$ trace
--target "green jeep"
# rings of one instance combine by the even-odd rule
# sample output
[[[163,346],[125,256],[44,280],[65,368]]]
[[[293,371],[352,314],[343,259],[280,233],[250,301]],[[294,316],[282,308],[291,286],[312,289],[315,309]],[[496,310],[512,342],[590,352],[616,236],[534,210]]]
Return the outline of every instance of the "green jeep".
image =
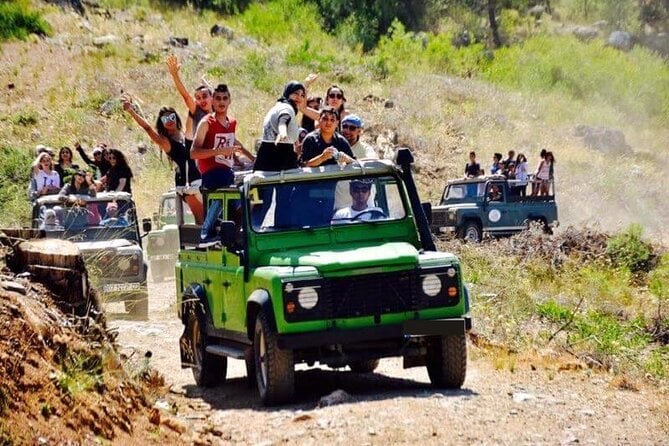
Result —
[[[459,261],[453,254],[437,252],[411,174],[412,155],[406,148],[399,153],[400,168],[387,161],[363,161],[341,168],[337,165],[277,172],[258,172],[237,176],[235,187],[208,192],[206,201],[221,200],[223,219],[218,227],[219,242],[199,244],[199,226],[179,223],[181,248],[176,267],[177,309],[185,328],[180,343],[182,368],[192,367],[196,384],[206,387],[222,383],[226,378],[227,358],[245,359],[249,379],[255,380],[263,403],[267,405],[291,402],[295,388],[295,363],[319,363],[335,368],[347,366],[356,373],[372,372],[382,357],[403,356],[405,367],[426,366],[433,386],[448,388],[461,388],[466,374],[466,331],[471,327],[468,298]]]
[[[130,194],[123,192],[103,192],[94,197],[81,195],[75,196],[77,200],[75,204],[64,203],[58,195],[46,195],[37,199],[33,204],[32,228],[44,230],[46,238],[58,238],[72,241],[78,246],[86,263],[93,285],[98,291],[103,302],[124,302],[125,309],[132,317],[144,320],[148,318],[148,293],[146,279],[147,267],[144,260],[135,204]],[[117,210],[115,218],[109,218],[108,211],[110,206],[115,206]]]
[[[486,233],[494,237],[513,235],[527,229],[531,222],[539,223],[548,234],[559,225],[557,207],[554,190],[554,184],[550,184],[549,195],[533,196],[527,188],[527,184],[507,179],[503,176],[494,175],[449,181],[444,190],[440,204],[432,207],[430,227],[434,234],[454,234],[462,240],[480,242]]]
[[[162,194],[160,198],[158,212],[153,215],[153,226],[150,232],[146,236],[145,244],[146,256],[149,266],[150,275],[153,282],[159,282],[165,279],[174,277],[174,269],[179,248],[176,207],[176,191],[173,189],[166,193]],[[184,203],[183,214],[184,222],[191,224],[195,222],[194,217],[187,205]]]

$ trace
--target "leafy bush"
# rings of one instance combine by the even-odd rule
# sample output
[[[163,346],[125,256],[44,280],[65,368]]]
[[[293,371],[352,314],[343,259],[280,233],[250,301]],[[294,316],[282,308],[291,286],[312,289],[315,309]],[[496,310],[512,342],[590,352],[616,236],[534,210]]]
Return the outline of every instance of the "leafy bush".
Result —
[[[637,224],[633,224],[628,227],[626,231],[613,237],[607,244],[607,253],[615,265],[626,268],[633,272],[637,272],[647,270],[652,253],[652,247],[642,239],[643,228]]]
[[[43,36],[51,33],[51,29],[48,23],[37,13],[28,10],[28,2],[23,0],[14,0],[10,1],[0,1],[0,40],[7,40],[13,38],[24,39],[30,34],[35,34]]]
[[[30,177],[32,158],[28,150],[6,147],[0,147],[0,223],[7,225],[18,226],[29,222],[30,210],[30,205],[27,192]]]
[[[644,49],[636,47],[627,54],[606,46],[602,40],[584,44],[573,37],[537,36],[529,39],[520,45],[498,49],[493,60],[488,66],[481,67],[483,74],[488,80],[522,90],[541,93],[554,92],[566,95],[574,99],[581,99],[608,103],[631,118],[642,122],[648,118],[656,119],[660,123],[669,123],[669,85],[666,81],[669,76],[669,67],[660,59]]]

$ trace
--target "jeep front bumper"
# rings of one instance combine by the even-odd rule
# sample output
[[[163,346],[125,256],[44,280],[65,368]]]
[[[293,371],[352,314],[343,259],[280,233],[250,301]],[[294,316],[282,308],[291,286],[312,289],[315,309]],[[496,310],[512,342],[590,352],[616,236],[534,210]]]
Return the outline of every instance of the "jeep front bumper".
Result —
[[[340,344],[353,344],[358,342],[373,341],[388,339],[396,339],[410,337],[460,335],[465,334],[472,326],[471,319],[468,315],[461,318],[457,318],[426,320],[408,320],[401,324],[382,326],[375,326],[349,330],[333,329],[320,332],[313,332],[278,335],[278,348],[290,350]]]

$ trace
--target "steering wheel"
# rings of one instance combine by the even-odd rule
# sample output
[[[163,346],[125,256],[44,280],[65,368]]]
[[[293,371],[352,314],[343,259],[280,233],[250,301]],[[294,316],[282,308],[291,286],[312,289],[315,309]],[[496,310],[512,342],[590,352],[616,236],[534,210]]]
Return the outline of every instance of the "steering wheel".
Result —
[[[368,209],[361,212],[351,219],[351,221],[357,221],[361,218],[360,217],[364,215],[369,214],[372,220],[376,219],[385,218],[386,218],[386,216],[384,212],[378,209]]]

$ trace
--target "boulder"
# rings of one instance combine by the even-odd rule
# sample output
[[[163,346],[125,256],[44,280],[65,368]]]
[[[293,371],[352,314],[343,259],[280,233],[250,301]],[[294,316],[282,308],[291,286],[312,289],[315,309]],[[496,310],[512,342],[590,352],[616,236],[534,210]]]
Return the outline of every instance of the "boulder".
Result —
[[[578,26],[572,29],[572,34],[577,38],[582,41],[589,41],[599,36],[599,30],[594,27],[582,26]]]
[[[97,47],[102,47],[113,44],[118,43],[120,39],[119,37],[111,34],[103,36],[93,38],[93,44]]]
[[[609,36],[607,41],[608,45],[614,48],[624,51],[628,51],[632,48],[633,44],[632,38],[630,34],[624,31],[618,31],[613,31]]]
[[[234,36],[233,30],[223,25],[214,24],[210,30],[210,36],[213,37],[218,36],[226,38],[228,42],[233,40]]]
[[[585,125],[578,125],[574,130],[574,136],[583,138],[583,141],[586,147],[608,154],[623,154],[631,152],[631,147],[626,142],[625,136],[622,131],[605,127],[593,127]]]

